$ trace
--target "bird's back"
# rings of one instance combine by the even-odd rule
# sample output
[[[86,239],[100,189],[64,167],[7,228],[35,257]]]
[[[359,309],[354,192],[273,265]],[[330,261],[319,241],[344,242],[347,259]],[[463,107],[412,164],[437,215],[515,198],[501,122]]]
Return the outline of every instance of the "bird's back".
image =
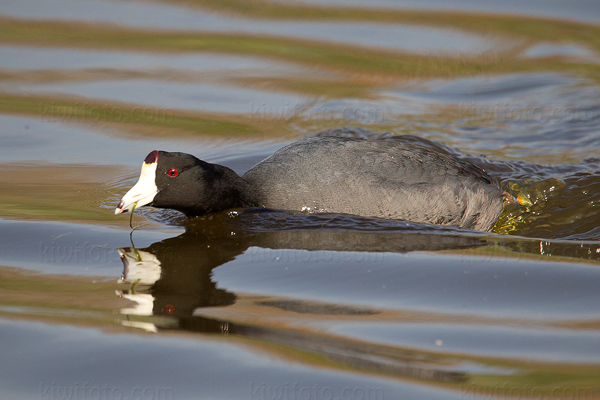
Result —
[[[366,216],[404,219],[408,221],[458,226],[481,230],[489,230],[495,222],[502,208],[502,192],[497,184],[482,170],[474,165],[450,155],[398,139],[374,140],[334,137],[314,137],[300,140],[281,149],[256,165],[242,177],[255,188],[261,204],[268,208],[322,212],[346,213]]]

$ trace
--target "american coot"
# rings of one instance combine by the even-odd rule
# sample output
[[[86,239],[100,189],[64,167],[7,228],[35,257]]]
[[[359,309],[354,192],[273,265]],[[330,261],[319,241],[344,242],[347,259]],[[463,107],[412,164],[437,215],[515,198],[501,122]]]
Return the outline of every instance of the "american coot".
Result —
[[[241,177],[227,167],[202,161],[189,154],[153,150],[144,160],[139,180],[124,196],[115,210],[115,215],[129,210],[145,205],[178,210],[190,217],[213,213],[239,207],[264,207],[272,209],[354,214],[362,216],[401,219],[414,222],[456,226],[485,231],[492,228],[502,209],[502,191],[497,183],[479,167],[446,153],[402,140],[371,140],[355,138],[325,136],[306,138],[287,145],[253,167]]]

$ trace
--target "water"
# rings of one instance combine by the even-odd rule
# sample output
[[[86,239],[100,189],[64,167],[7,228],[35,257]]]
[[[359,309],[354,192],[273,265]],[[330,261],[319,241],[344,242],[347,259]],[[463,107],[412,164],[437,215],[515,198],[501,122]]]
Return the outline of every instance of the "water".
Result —
[[[544,29],[508,31],[492,22],[504,6],[463,1],[447,5],[380,2],[373,4],[351,1],[343,4],[364,7],[363,13],[328,13],[338,0],[318,8],[310,2],[290,15],[283,2],[260,10],[238,6],[240,13],[211,2],[205,9],[161,2],[6,2],[0,6],[0,230],[0,399],[381,399],[600,398],[600,233],[598,213],[600,186],[600,91],[598,87],[598,30],[594,4],[583,1],[565,11],[564,4],[545,3],[543,15],[569,19],[571,36],[564,38],[558,21],[542,21]],[[386,138],[409,134],[411,141],[473,161],[499,180],[509,200],[492,233],[346,215],[310,215],[288,211],[240,209],[189,221],[173,210],[137,209],[130,229],[128,215],[114,216],[114,206],[137,179],[142,159],[153,149],[189,152],[205,160],[226,165],[240,173],[296,138],[339,127],[333,134]],[[478,20],[491,20],[488,31],[434,14],[439,8],[478,12]],[[520,26],[541,22],[532,20],[538,1],[519,2]],[[421,24],[408,24],[397,10],[422,8]],[[49,30],[30,37],[25,33],[41,26]]]
[[[46,2],[40,7],[40,2],[27,0],[18,2],[10,2],[3,7],[3,14],[19,18],[52,19],[64,19],[94,22],[102,22],[155,29],[188,30],[270,35],[315,40],[327,40],[331,42],[365,46],[373,48],[409,49],[416,51],[455,53],[466,53],[484,49],[490,51],[501,44],[489,37],[478,37],[451,30],[424,28],[394,24],[377,24],[331,23],[282,21],[260,21],[233,17],[198,9],[192,10],[151,3],[141,7],[134,2],[102,1],[94,1],[88,0],[84,3],[70,0],[54,0]]]

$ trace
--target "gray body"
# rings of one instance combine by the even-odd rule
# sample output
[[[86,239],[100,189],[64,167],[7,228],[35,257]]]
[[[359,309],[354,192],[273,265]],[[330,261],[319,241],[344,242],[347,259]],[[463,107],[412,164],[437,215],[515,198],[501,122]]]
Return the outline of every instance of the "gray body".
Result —
[[[345,213],[371,217],[402,219],[415,222],[457,226],[484,231],[491,230],[502,209],[502,191],[497,183],[477,166],[447,154],[400,140],[370,140],[334,137],[314,137],[300,140],[282,148],[250,169],[242,178],[249,183],[259,204],[267,208],[313,212]]]

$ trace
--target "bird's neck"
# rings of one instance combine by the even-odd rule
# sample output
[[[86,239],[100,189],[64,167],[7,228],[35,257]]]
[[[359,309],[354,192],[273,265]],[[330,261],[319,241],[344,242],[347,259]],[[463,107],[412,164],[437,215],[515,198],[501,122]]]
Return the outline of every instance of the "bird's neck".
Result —
[[[260,206],[256,192],[252,185],[241,177],[235,172],[227,167],[216,164],[210,164],[207,167],[213,170],[212,175],[218,177],[208,186],[203,189],[211,192],[203,194],[213,201],[208,202],[204,202],[202,209],[186,210],[180,210],[189,216],[194,216],[212,213],[218,213],[233,208],[243,208]]]

